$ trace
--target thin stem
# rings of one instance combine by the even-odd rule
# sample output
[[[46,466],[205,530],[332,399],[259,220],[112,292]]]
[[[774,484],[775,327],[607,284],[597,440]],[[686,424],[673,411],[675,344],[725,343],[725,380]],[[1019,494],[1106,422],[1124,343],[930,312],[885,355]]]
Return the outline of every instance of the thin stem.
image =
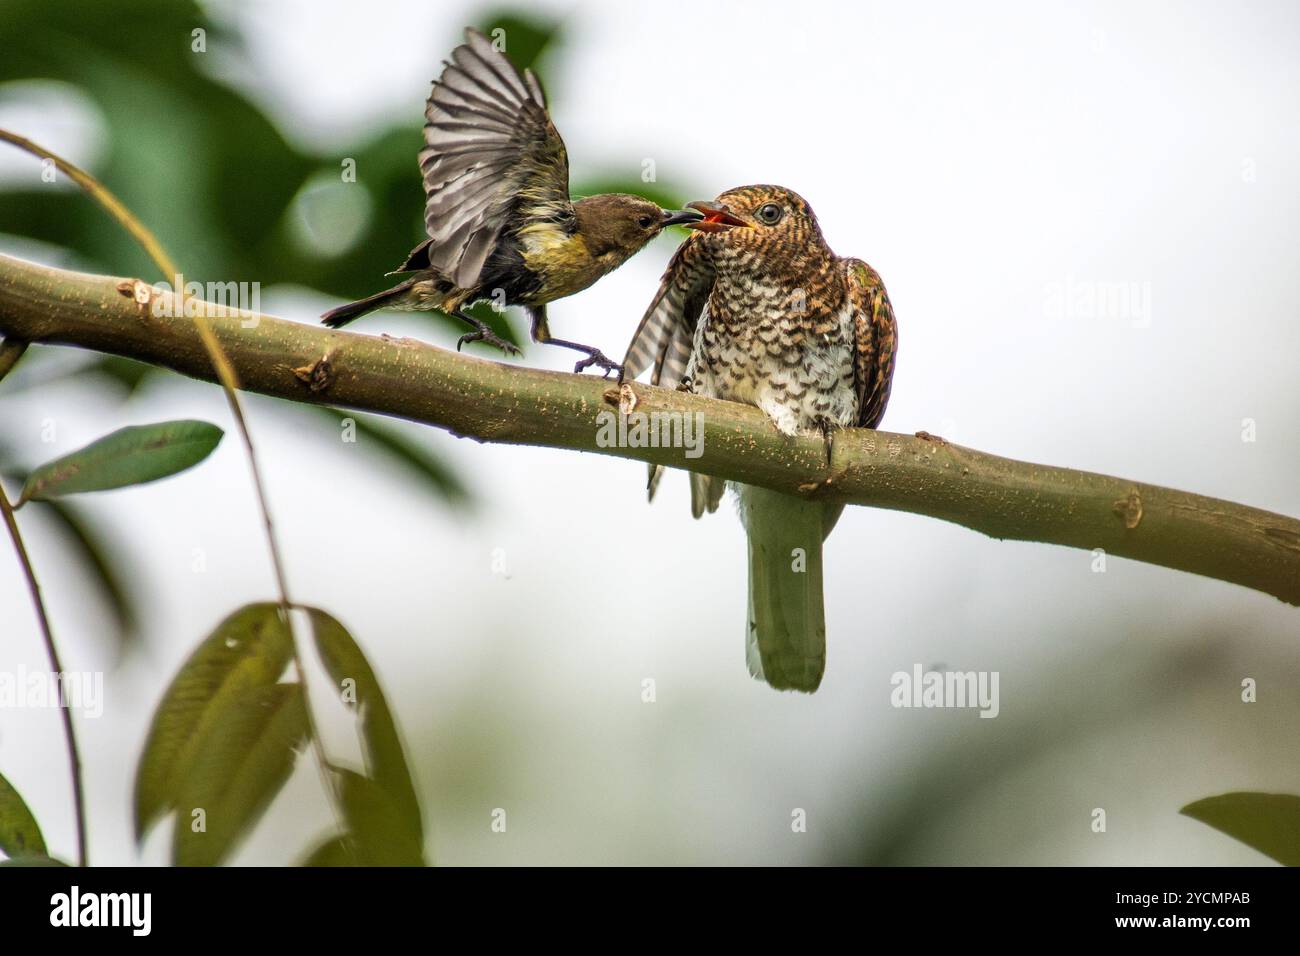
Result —
[[[44,642],[49,665],[56,678],[59,690],[59,703],[68,750],[76,819],[78,854],[78,865],[83,867],[88,865],[84,792],[80,757],[70,710],[65,696],[62,665],[53,636],[51,627],[34,569],[17,524],[12,506],[1,484],[0,487],[0,508],[26,579]]]
[[[207,315],[201,312],[193,316],[199,337],[216,373],[245,448],[277,587],[280,610],[291,638],[293,657],[306,705],[308,729],[322,781],[340,827],[343,819],[341,795],[334,775],[327,769],[329,765],[311,707],[307,676],[292,618],[286,570],[275,533],[268,498],[253,442],[237,392],[240,386],[233,367],[215,335]],[[185,294],[180,272],[155,235],[103,184],[73,163],[13,132],[0,128],[0,139],[54,164],[80,186],[133,236],[167,279],[174,283],[178,315],[185,316]]]

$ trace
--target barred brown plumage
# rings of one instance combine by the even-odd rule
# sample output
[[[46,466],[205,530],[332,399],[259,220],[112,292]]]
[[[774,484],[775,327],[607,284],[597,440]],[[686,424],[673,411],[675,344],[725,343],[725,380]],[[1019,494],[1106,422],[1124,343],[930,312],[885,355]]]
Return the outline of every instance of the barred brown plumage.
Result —
[[[620,368],[597,349],[550,336],[545,305],[586,288],[630,258],[668,225],[697,221],[702,215],[695,211],[670,212],[639,196],[609,193],[571,201],[567,152],[549,116],[543,88],[530,69],[520,73],[492,40],[470,28],[465,43],[455,49],[430,94],[419,161],[426,196],[425,223],[428,235],[394,272],[411,274],[391,289],[325,312],[323,322],[335,328],[378,308],[421,311],[442,310],[474,326],[456,345],[480,339],[509,352],[518,350],[462,310],[480,299],[527,308],[532,339],[585,352],[575,371],[596,365],[608,371]]]
[[[754,405],[764,410],[784,435],[821,430],[830,442],[834,428],[877,426],[888,403],[898,334],[891,304],[878,273],[862,260],[837,257],[830,249],[806,200],[784,187],[760,185],[729,190],[712,203],[691,203],[705,215],[675,254],[624,358],[624,376],[633,377],[652,367],[652,383]],[[736,484],[749,541],[750,563],[747,657],[751,673],[779,689],[816,690],[824,670],[825,645],[821,571],[822,543],[843,507]],[[691,472],[692,514],[716,510],[723,493],[723,481]],[[649,486],[652,498],[663,470],[652,465]]]

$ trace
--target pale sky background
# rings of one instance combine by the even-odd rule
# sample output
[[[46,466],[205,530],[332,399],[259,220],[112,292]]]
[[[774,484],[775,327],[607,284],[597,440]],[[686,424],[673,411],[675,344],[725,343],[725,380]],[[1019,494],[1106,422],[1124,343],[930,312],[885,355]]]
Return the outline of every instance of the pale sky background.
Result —
[[[670,474],[654,507],[645,505],[643,465],[595,456],[432,438],[490,506],[462,516],[349,447],[295,430],[248,399],[295,598],[333,610],[366,647],[399,715],[424,799],[431,857],[440,863],[844,863],[896,840],[894,861],[918,863],[1257,864],[1266,858],[1177,813],[1186,802],[1230,790],[1300,791],[1295,742],[1300,710],[1300,612],[1244,588],[1114,558],[1096,575],[1089,552],[993,540],[924,517],[850,508],[826,546],[827,676],[816,696],[781,694],[749,678],[744,664],[745,540],[731,508],[693,522],[683,476]],[[1127,476],[1300,515],[1300,332],[1293,271],[1300,242],[1300,12],[1293,3],[726,4],[695,2],[543,4],[566,19],[564,54],[542,68],[576,176],[656,162],[660,176],[711,196],[744,182],[780,182],[810,200],[835,251],[868,259],[884,276],[901,326],[897,373],[884,429],[929,432],[1000,455]],[[146,648],[107,678],[105,716],[81,720],[95,863],[164,862],[168,834],[160,827],[137,856],[129,831],[130,785],[153,705],[197,640],[238,604],[272,597],[272,581],[240,445],[232,432],[208,463],[169,482],[82,499],[145,561]],[[291,136],[322,145],[418,114],[440,62],[481,7],[451,3],[304,2],[212,4],[248,35],[252,67],[238,78]],[[190,416],[230,425],[218,390],[171,382],[117,411],[75,383],[0,397],[0,429],[30,438],[52,419],[51,458],[124,424]],[[60,726],[54,711],[0,711],[0,767],[34,805],[55,854],[74,853]],[[550,308],[555,333],[621,354],[677,240],[664,238],[598,286]],[[102,617],[38,526],[28,531],[69,669],[104,668]],[[306,759],[237,860],[265,865],[293,860],[331,824],[315,771]],[[892,709],[889,676],[918,664],[1000,672],[1001,715]],[[41,666],[39,638],[11,550],[0,547],[0,667]],[[94,156],[97,118],[57,104],[0,110],[0,121],[73,156]],[[1137,314],[1099,314],[1080,299],[1057,308],[1059,291],[1132,286],[1150,306]],[[332,300],[306,289],[263,289],[263,310],[311,322]],[[404,334],[416,328],[391,313],[361,322],[358,332]],[[526,364],[565,369],[568,352],[530,347]],[[330,716],[331,747],[348,747],[346,720]],[[1242,678],[1259,680],[1259,703],[1240,703]],[[30,175],[31,167],[5,155],[0,175]],[[808,833],[790,832],[794,808],[808,812]],[[1107,810],[1107,833],[1089,831],[1095,807]],[[489,830],[496,807],[508,811],[506,834]],[[641,702],[643,679],[656,680],[657,702]],[[509,574],[492,573],[493,549],[502,549]],[[1242,442],[1243,419],[1255,421],[1257,441]]]

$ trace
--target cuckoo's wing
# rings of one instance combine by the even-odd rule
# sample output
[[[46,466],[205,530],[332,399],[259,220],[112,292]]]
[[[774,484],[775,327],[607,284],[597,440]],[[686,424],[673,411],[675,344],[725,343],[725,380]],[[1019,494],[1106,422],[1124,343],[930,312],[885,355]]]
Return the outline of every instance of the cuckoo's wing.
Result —
[[[651,384],[674,389],[680,384],[691,355],[696,326],[703,311],[714,281],[713,266],[702,248],[693,236],[683,242],[674,253],[656,294],[634,334],[623,362],[625,379],[634,379],[648,368],[652,368]],[[663,466],[650,465],[647,494],[653,499],[663,472]],[[700,495],[695,486],[710,479],[691,473],[693,503]],[[716,501],[709,510],[716,510]]]
[[[897,326],[892,307],[882,280],[873,268],[861,260],[847,259],[845,263],[850,280],[850,293],[856,305],[854,371],[858,397],[858,426],[876,428],[885,412],[891,390],[897,341]]]
[[[466,31],[466,42],[454,50],[428,99],[420,163],[426,195],[425,225],[430,239],[417,250],[429,268],[453,280],[459,288],[474,288],[485,262],[511,217],[540,217],[573,223],[574,214],[568,191],[568,163],[564,144],[548,115],[544,91],[530,70],[521,74],[487,37],[473,29]]]
[[[672,388],[680,383],[691,353],[696,326],[706,303],[714,281],[714,267],[700,243],[692,235],[679,246],[672,258],[654,298],[635,332],[624,359],[624,378],[632,379],[653,366],[652,384]]]

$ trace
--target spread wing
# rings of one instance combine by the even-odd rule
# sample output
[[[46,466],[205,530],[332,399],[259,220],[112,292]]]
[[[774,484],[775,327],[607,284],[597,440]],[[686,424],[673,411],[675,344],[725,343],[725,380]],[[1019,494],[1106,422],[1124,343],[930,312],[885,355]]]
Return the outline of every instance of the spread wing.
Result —
[[[633,379],[652,366],[651,384],[671,388],[680,385],[691,355],[696,328],[714,283],[714,268],[699,242],[692,235],[677,248],[662,279],[658,290],[634,335],[623,362],[625,379]],[[725,484],[709,477],[691,473],[693,510],[698,518],[705,507],[696,503],[711,500],[708,510],[715,510]],[[652,500],[663,473],[663,466],[651,465],[649,469],[648,492]],[[711,482],[716,485],[715,493],[710,495]]]
[[[548,115],[544,91],[531,71],[520,72],[482,33],[466,30],[466,42],[453,51],[441,77],[434,84],[426,107],[425,143],[419,157],[426,195],[425,223],[429,238],[408,259],[405,268],[429,268],[452,279],[459,288],[473,288],[505,225],[515,216],[573,221],[574,214],[568,191],[568,162],[564,144]]]
[[[847,259],[845,263],[850,278],[850,294],[856,303],[854,368],[858,399],[858,426],[876,428],[885,412],[891,391],[897,340],[897,326],[892,307],[882,280],[873,268],[861,260]]]
[[[691,353],[696,326],[706,303],[714,281],[713,265],[693,235],[678,247],[662,279],[658,290],[635,333],[624,358],[624,378],[633,379],[653,365],[652,384],[670,388],[676,387],[681,381]]]

